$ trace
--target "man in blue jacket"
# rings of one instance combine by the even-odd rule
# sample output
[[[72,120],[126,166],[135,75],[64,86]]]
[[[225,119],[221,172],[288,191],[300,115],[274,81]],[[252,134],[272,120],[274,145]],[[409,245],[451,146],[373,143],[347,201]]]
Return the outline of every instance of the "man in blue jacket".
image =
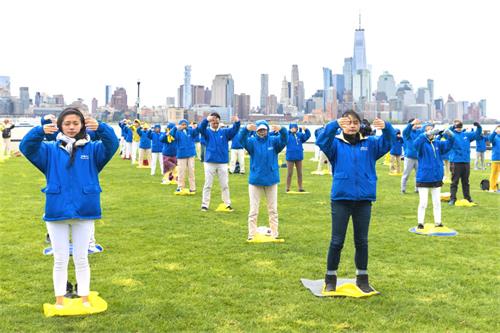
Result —
[[[278,238],[278,221],[277,198],[278,184],[280,181],[278,159],[278,154],[283,150],[286,145],[288,137],[287,130],[278,125],[272,125],[273,132],[279,132],[279,136],[269,135],[269,126],[267,122],[262,120],[243,128],[240,133],[240,142],[250,155],[249,193],[250,201],[250,210],[248,218],[248,240],[252,240],[256,233],[260,199],[262,195],[266,195],[271,235],[274,238]],[[256,135],[252,137],[248,137],[251,131],[256,131]]]
[[[157,161],[160,165],[161,174],[163,175],[163,166],[162,153],[163,145],[160,140],[162,135],[161,132],[161,124],[155,124],[153,130],[148,130],[147,135],[148,139],[151,140],[152,148],[151,147],[152,154],[151,152],[152,157],[151,166],[151,176],[155,175]]]
[[[178,126],[171,129],[170,134],[174,139],[177,144],[176,148],[178,168],[178,187],[176,192],[181,192],[185,186],[185,174],[188,173],[190,192],[192,193],[196,192],[195,175],[195,161],[194,159],[196,155],[195,143],[199,134],[199,130],[194,122],[191,127],[188,127],[188,121],[184,119],[179,121]]]
[[[470,194],[469,184],[470,166],[470,146],[471,142],[478,139],[482,132],[482,128],[478,122],[473,123],[476,128],[475,132],[469,132],[463,131],[463,123],[459,120],[455,120],[454,125],[450,127],[454,134],[454,143],[450,155],[450,165],[452,176],[452,182],[450,186],[450,198],[449,205],[453,206],[456,201],[456,196],[459,179],[462,183],[462,191],[465,199],[472,203],[473,201]]]
[[[221,188],[222,199],[228,211],[232,211],[228,182],[228,164],[229,158],[228,149],[229,151],[228,142],[234,138],[238,132],[240,127],[240,121],[236,115],[232,119],[234,123],[231,128],[220,128],[220,115],[214,112],[201,122],[199,128],[200,133],[206,144],[204,160],[205,181],[203,191],[201,210],[208,211],[210,200],[212,184],[215,176],[218,175]]]
[[[401,179],[401,193],[406,193],[406,187],[407,181],[412,171],[415,170],[416,175],[418,163],[417,153],[413,145],[413,142],[418,136],[421,132],[421,121],[418,119],[411,119],[406,127],[403,131],[404,149],[404,168],[403,175]],[[418,191],[416,185],[415,186],[415,193],[419,192]]]
[[[239,134],[238,134],[232,139],[231,144],[231,151],[229,167],[229,172],[231,173],[235,173],[236,167],[236,162],[238,162],[239,166],[239,173],[241,174],[245,174],[245,156],[244,149],[240,142],[239,138]]]
[[[286,152],[287,170],[287,177],[286,190],[288,193],[290,189],[294,165],[297,170],[298,192],[306,192],[303,188],[302,175],[302,162],[304,157],[303,150],[303,144],[310,138],[311,134],[309,130],[303,126],[301,127],[300,132],[296,123],[291,123],[289,126],[288,139]]]
[[[401,163],[399,162],[401,161],[402,149],[404,141],[401,135],[401,131],[398,129],[396,129],[396,139],[392,144],[390,152],[390,173],[400,174]]]
[[[486,170],[485,166],[484,157],[486,149],[486,143],[488,135],[487,135],[486,131],[480,135],[478,139],[476,139],[476,155],[474,167],[474,170]]]

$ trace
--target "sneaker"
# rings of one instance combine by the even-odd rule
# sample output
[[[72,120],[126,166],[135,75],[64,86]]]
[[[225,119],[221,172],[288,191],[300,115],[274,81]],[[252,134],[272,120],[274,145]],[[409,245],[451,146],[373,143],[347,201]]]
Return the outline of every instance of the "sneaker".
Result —
[[[455,205],[455,200],[450,200],[448,203],[448,205],[453,206]]]
[[[291,190],[287,189],[286,188],[286,192],[289,192]]]
[[[229,205],[226,207],[226,210],[231,211],[231,212],[235,210]]]
[[[176,192],[181,192],[182,190],[182,189],[178,187],[176,190]]]
[[[436,228],[440,228],[444,227],[444,226],[441,222],[439,225],[435,225]]]
[[[325,275],[325,289],[324,287],[325,292],[332,292],[336,291],[337,277],[336,275]]]
[[[202,206],[201,209],[202,212],[207,212],[208,210],[208,208],[204,206]]]
[[[401,192],[401,194],[406,194],[406,191],[402,189]]]
[[[50,236],[48,233],[46,234],[45,243],[50,244],[51,243]]]
[[[373,292],[374,290],[369,284],[368,275],[366,274],[362,274],[364,275],[357,275],[356,278],[356,285],[359,286],[357,287],[363,291],[361,292],[368,293]]]
[[[299,189],[299,192],[307,192],[303,189]]]
[[[424,225],[422,224],[418,224],[417,229],[424,229]]]
[[[197,191],[195,190],[191,190],[190,188],[189,192],[191,193],[195,193]]]
[[[254,240],[253,239],[253,236],[248,236],[247,240],[250,241]]]

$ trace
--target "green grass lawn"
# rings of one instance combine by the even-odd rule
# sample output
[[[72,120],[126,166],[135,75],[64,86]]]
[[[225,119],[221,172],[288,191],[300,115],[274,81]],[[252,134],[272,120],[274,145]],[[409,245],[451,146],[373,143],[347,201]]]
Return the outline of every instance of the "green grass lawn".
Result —
[[[45,185],[44,176],[23,157],[13,158],[0,165],[0,237],[2,243],[0,257],[0,332],[61,332],[65,331],[116,332],[201,331],[246,332],[290,331],[429,332],[500,331],[499,323],[500,195],[480,192],[479,181],[488,177],[489,171],[472,171],[471,190],[478,207],[469,208],[442,206],[443,223],[459,232],[457,237],[426,237],[409,233],[408,229],[416,224],[418,194],[399,194],[400,178],[388,176],[388,166],[378,165],[378,201],[374,204],[371,223],[369,268],[371,283],[382,294],[368,299],[317,298],[302,287],[299,278],[320,279],[324,276],[331,225],[329,199],[331,177],[310,175],[316,164],[307,160],[311,155],[306,153],[304,185],[311,195],[286,195],[283,182],[279,187],[280,236],[287,240],[282,244],[247,244],[248,185],[246,175],[230,175],[230,189],[235,213],[218,213],[213,210],[221,202],[218,182],[214,183],[211,210],[206,213],[199,211],[204,177],[202,164],[196,163],[197,194],[193,197],[173,196],[174,186],[160,185],[160,176],[150,176],[148,169],[134,169],[129,162],[115,157],[101,174],[103,219],[96,222],[96,239],[106,249],[103,253],[90,256],[92,275],[91,289],[99,292],[109,305],[107,312],[87,317],[44,318],[41,304],[54,301],[52,285],[52,257],[42,256],[46,229],[42,219],[44,196],[39,190]],[[353,236],[350,226],[338,276],[353,278],[355,274]],[[259,226],[267,224],[266,208],[262,202]],[[426,220],[432,223],[432,207],[430,199]],[[74,282],[73,266],[70,261],[70,280]],[[414,177],[407,186],[410,193],[413,189]],[[286,170],[281,168],[281,179],[285,180]]]

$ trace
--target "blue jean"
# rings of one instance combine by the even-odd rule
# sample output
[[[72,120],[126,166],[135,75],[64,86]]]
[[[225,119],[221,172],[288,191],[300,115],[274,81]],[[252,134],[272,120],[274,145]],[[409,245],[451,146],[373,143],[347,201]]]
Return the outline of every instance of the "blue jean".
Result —
[[[372,201],[365,201],[331,200],[332,229],[331,240],[327,260],[327,271],[334,271],[338,269],[339,263],[348,225],[349,219],[352,215],[353,225],[355,249],[355,262],[357,270],[367,270],[368,258],[368,233],[371,214]]]

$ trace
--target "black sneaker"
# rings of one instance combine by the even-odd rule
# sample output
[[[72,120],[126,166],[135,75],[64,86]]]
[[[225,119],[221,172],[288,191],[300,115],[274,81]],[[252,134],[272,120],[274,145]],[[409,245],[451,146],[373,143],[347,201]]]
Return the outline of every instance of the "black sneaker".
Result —
[[[230,205],[226,207],[226,211],[227,210],[231,212],[235,210],[233,209]]]
[[[247,240],[250,241],[254,240],[253,239],[253,236],[248,236]]]
[[[444,227],[444,226],[441,222],[439,225],[435,225],[435,227],[440,228]]]
[[[207,212],[208,210],[208,208],[204,206],[202,206],[201,209],[202,212]]]
[[[422,224],[418,224],[417,229],[424,229],[424,225]]]
[[[69,298],[73,298],[73,285],[68,281],[67,280],[66,292],[67,293],[63,296]]]
[[[50,244],[51,243],[50,236],[48,233],[46,234],[45,243]]]
[[[303,189],[300,189],[299,192],[307,192]]]
[[[361,289],[363,293],[369,293],[374,291],[374,289],[369,285],[368,276],[367,274],[362,274],[364,275],[357,275],[356,278],[356,285],[357,285],[359,289]]]
[[[336,275],[325,275],[325,289],[324,287],[325,292],[332,292],[336,291],[337,277]]]
[[[401,190],[401,194],[406,194],[406,191],[405,190]]]

